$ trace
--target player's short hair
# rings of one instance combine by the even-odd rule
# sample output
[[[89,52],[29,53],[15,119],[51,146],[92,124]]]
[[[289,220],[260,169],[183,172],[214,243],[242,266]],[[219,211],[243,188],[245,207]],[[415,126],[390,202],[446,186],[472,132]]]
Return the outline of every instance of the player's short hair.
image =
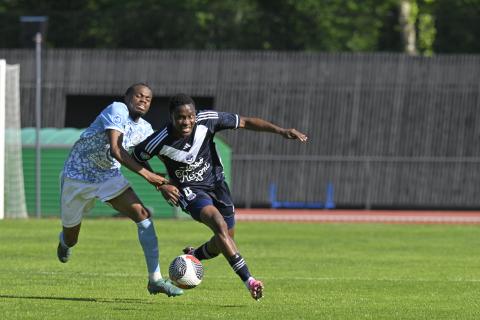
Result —
[[[185,94],[181,93],[175,95],[170,98],[169,103],[169,109],[170,115],[178,106],[187,105],[192,105],[195,109],[195,104],[192,98]]]
[[[139,86],[148,88],[152,93],[153,91],[148,84],[144,83],[136,83],[134,84],[133,84],[127,89],[125,93],[125,97],[127,97],[133,94],[135,90],[135,88],[139,87],[141,87]]]

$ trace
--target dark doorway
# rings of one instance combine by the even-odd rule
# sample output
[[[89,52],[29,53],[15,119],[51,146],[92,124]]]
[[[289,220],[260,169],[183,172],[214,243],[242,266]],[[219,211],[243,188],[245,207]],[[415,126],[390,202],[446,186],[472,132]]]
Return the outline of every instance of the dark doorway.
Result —
[[[123,97],[109,96],[75,95],[67,95],[66,100],[66,106],[65,127],[80,128],[85,128],[89,126],[103,109],[114,101],[123,101]],[[149,111],[144,118],[151,123],[154,130],[158,129],[167,123],[169,118],[168,109],[168,105],[169,97],[154,97]],[[197,107],[197,110],[206,109],[214,109],[214,97],[193,97]]]

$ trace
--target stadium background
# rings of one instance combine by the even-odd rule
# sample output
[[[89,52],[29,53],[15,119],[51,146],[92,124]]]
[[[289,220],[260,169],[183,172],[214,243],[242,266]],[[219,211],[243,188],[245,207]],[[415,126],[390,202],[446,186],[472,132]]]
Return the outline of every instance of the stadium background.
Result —
[[[480,0],[276,0],[211,1],[207,0],[91,0],[87,1],[13,0],[0,2],[0,110],[5,104],[5,127],[0,113],[0,152],[5,139],[5,155],[0,156],[0,177],[4,168],[4,210],[0,210],[0,307],[3,319],[103,319],[217,319],[479,319],[480,309],[479,209],[477,200],[479,119]],[[165,120],[168,97],[180,90],[193,95],[199,105],[264,117],[286,126],[295,126],[309,134],[311,142],[303,146],[271,135],[243,131],[221,133],[232,153],[232,186],[237,205],[251,208],[237,210],[236,240],[254,273],[266,283],[265,298],[255,304],[223,258],[206,261],[204,283],[178,299],[150,295],[145,290],[145,265],[134,224],[126,218],[83,219],[80,242],[69,264],[59,264],[56,254],[60,225],[58,207],[58,172],[72,142],[105,105],[118,98],[134,80],[150,82],[157,96],[147,117],[157,127]],[[155,219],[163,276],[168,263],[187,245],[198,245],[211,235],[209,230],[188,219]],[[36,88],[34,51],[14,48],[32,48],[34,25],[48,17],[48,28],[40,28],[45,37],[42,49],[42,122],[35,120]],[[33,212],[35,183],[33,139],[34,125],[42,126],[42,186],[42,208]],[[322,207],[329,198],[336,210],[270,210],[269,184],[277,184],[277,201]],[[171,207],[156,208],[163,199],[136,175],[131,179],[137,191],[150,189],[152,197],[140,194],[148,207],[155,206],[154,214],[176,214]],[[110,216],[116,214],[102,203],[92,215]],[[30,219],[25,219],[24,176]],[[23,138],[24,166],[19,160]],[[20,99],[23,130],[20,124]]]
[[[44,55],[43,66],[44,74],[42,127],[61,128],[77,123],[88,123],[110,97],[119,97],[131,82],[146,81],[151,85],[160,104],[154,117],[154,125],[158,127],[168,96],[178,92],[185,92],[201,100],[198,105],[249,116],[258,116],[288,127],[295,127],[309,134],[309,145],[290,143],[272,135],[246,132],[227,132],[220,134],[232,148],[232,191],[239,207],[265,207],[270,205],[269,188],[272,183],[277,185],[277,199],[307,203],[325,201],[328,184],[333,186],[336,208],[471,209],[479,208],[480,164],[478,112],[480,97],[480,57],[473,55],[440,55],[429,58],[399,54],[372,53],[352,54],[284,52],[119,50],[67,49],[47,49]],[[35,77],[33,51],[26,49],[1,49],[0,53],[9,63],[21,65],[21,110],[22,127],[34,126]]]

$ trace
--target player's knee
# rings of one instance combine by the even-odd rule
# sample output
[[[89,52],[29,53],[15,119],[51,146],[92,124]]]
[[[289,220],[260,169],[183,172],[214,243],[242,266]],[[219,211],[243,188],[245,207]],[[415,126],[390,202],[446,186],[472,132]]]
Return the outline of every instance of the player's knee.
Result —
[[[142,220],[145,219],[150,218],[151,216],[150,211],[146,208],[143,206],[142,205],[139,209],[139,216]]]
[[[217,231],[216,233],[221,233],[228,234],[228,227],[226,223],[221,216],[219,217],[215,217],[214,221],[213,222]]]
[[[138,204],[137,204],[132,207],[130,216],[132,216],[132,219],[137,222],[147,219],[151,217],[149,210],[142,205]]]
[[[223,242],[227,241],[228,237],[229,239],[230,237],[228,230],[227,224],[222,220],[217,223],[217,229],[215,233],[216,236]]]
[[[200,218],[203,223],[207,225],[213,230],[215,234],[221,231],[222,230],[227,229],[227,226],[224,220],[222,215],[215,209],[210,211],[211,207],[205,207],[200,213]]]

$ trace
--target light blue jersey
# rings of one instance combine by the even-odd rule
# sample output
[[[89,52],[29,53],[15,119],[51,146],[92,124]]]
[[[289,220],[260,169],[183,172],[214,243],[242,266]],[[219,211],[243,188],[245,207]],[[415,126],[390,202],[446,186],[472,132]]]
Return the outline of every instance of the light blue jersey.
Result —
[[[94,183],[104,182],[110,178],[121,175],[120,169],[121,165],[118,161],[111,156],[109,140],[106,131],[108,129],[114,129],[123,133],[123,148],[128,151],[147,137],[153,133],[150,123],[141,118],[136,122],[129,117],[129,112],[127,107],[124,103],[118,102],[114,102],[103,110],[95,120],[81,135],[79,139],[74,145],[64,166],[64,176],[73,179]]]

